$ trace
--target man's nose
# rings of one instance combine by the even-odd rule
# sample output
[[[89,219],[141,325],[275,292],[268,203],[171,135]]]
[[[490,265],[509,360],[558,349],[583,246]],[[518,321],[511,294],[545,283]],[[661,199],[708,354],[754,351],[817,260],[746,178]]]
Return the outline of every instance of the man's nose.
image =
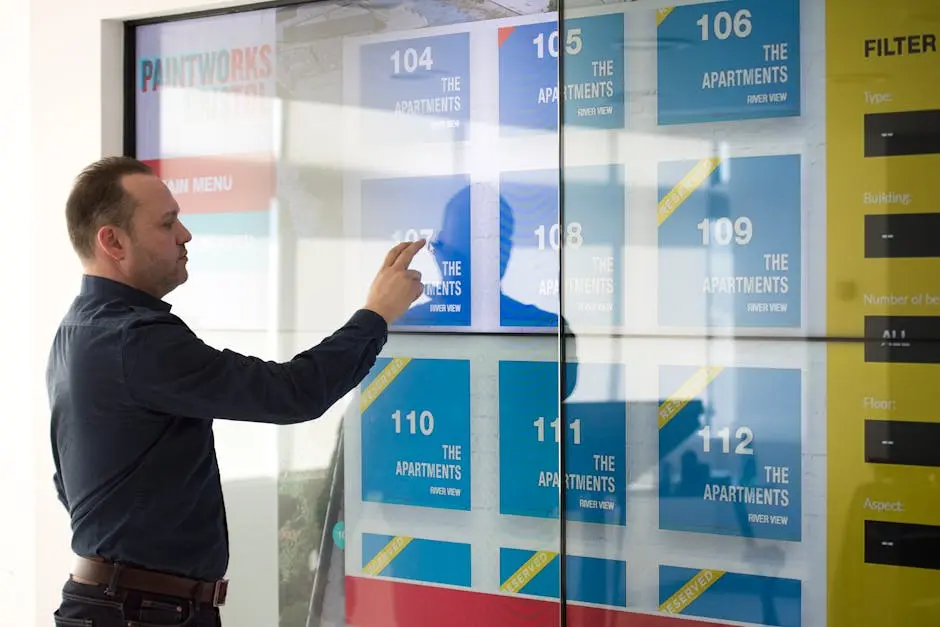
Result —
[[[183,244],[187,243],[192,240],[192,235],[190,231],[186,227],[181,224],[180,226],[181,230],[180,243]]]

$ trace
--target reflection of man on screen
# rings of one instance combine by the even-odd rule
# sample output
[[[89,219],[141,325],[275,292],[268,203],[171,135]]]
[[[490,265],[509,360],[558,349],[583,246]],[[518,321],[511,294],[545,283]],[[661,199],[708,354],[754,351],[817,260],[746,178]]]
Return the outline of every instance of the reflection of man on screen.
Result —
[[[499,195],[500,251],[500,317],[503,322],[510,321],[511,324],[527,327],[538,327],[557,330],[559,315],[542,309],[535,305],[523,303],[505,293],[503,281],[511,255],[515,222],[512,207],[503,195]],[[568,365],[563,400],[567,400],[574,390],[577,379],[577,347],[575,337],[566,319],[562,315],[564,333],[567,338],[565,361]]]
[[[515,225],[513,209],[502,194],[499,198],[500,250],[500,318],[503,324],[509,326],[557,328],[558,322],[558,315],[552,312],[546,311],[535,305],[523,303],[505,293],[503,282],[511,255]]]
[[[467,235],[471,232],[470,217],[470,186],[464,186],[455,195],[450,198],[444,208],[441,228],[436,232],[428,243],[427,252],[432,258],[436,266],[438,277],[432,277],[425,272],[422,277],[425,286],[424,293],[398,321],[398,325],[422,326],[427,324],[436,317],[446,313],[453,307],[459,307],[469,301],[464,291],[470,289],[465,277],[469,275],[471,254],[466,244],[471,240]],[[460,273],[455,273],[455,268],[463,269]]]

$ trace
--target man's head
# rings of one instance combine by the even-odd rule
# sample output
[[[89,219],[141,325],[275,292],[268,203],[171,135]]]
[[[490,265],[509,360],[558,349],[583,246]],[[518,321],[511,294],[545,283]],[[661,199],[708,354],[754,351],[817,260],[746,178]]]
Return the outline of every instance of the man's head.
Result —
[[[107,157],[86,167],[76,179],[66,205],[66,219],[70,241],[88,273],[117,280],[161,298],[187,280],[185,244],[193,237],[179,220],[179,208],[170,191],[146,164],[128,157]]]

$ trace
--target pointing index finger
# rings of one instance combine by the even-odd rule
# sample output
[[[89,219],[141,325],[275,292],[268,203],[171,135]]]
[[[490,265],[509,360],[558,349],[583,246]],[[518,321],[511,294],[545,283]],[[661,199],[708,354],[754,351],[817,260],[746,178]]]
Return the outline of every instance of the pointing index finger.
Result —
[[[401,268],[407,268],[417,253],[425,245],[426,241],[425,239],[420,239],[411,243],[402,251],[400,253],[394,263],[395,266]]]
[[[393,265],[400,254],[408,245],[409,247],[409,242],[401,242],[390,249],[385,258],[383,265],[385,267],[390,267]]]

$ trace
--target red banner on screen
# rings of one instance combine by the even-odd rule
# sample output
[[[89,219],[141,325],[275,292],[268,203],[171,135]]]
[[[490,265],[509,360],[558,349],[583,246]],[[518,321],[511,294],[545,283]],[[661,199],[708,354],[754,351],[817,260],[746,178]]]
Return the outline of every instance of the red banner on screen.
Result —
[[[186,157],[145,161],[172,191],[183,213],[210,213],[263,211],[269,209],[271,200],[275,193],[275,160],[271,154],[254,153],[250,154]]]
[[[474,592],[366,578],[347,576],[345,582],[346,622],[353,627],[515,627],[548,627],[558,624],[560,603],[553,601]],[[569,604],[567,608],[567,624],[571,627],[722,627],[717,623]]]

